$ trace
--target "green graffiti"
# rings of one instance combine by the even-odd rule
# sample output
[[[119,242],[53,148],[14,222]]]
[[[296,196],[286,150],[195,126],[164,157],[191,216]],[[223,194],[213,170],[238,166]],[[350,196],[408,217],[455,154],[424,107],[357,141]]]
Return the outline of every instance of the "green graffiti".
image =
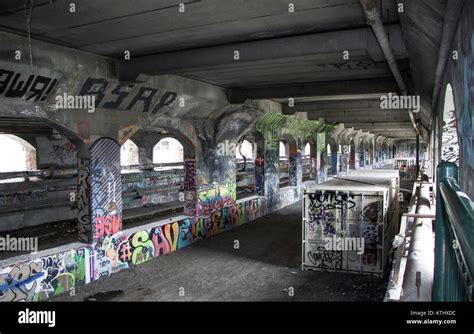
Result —
[[[276,147],[280,137],[287,134],[295,138],[307,139],[308,138],[316,139],[317,134],[324,129],[324,132],[331,131],[335,128],[335,125],[324,125],[323,127],[321,122],[316,120],[306,120],[277,113],[269,112],[257,123],[256,127],[258,132],[259,132],[264,136],[266,143],[272,147]]]

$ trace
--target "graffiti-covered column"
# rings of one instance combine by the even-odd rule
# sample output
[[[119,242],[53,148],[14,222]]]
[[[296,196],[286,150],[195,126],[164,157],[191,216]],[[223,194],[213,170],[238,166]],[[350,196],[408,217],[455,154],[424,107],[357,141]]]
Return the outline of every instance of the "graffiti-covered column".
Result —
[[[338,175],[346,175],[348,174],[349,166],[348,159],[349,161],[349,146],[347,145],[341,145],[341,153],[339,157],[339,168]]]
[[[184,209],[183,207],[184,214],[191,216],[195,216],[196,214],[197,199],[196,178],[196,160],[194,156],[187,156],[184,160],[184,183],[183,187],[184,191]]]
[[[264,191],[266,199],[266,207],[267,213],[278,209],[280,200],[279,193],[279,168],[278,170],[279,159],[278,142],[265,142],[264,169],[265,169],[264,174]]]
[[[255,191],[256,195],[261,196],[265,196],[265,191],[264,187],[265,183],[265,142],[263,136],[259,135],[256,135],[255,138],[256,149],[255,160]]]
[[[293,145],[289,145],[288,170],[289,186],[296,187],[301,186],[302,182],[302,157],[301,153],[302,149],[302,144],[299,138]]]
[[[317,134],[317,156],[318,160],[317,169],[317,175],[318,183],[321,183],[326,181],[327,177],[327,161],[326,163],[327,157],[326,138],[326,134],[325,132],[321,132]]]
[[[310,174],[310,179],[313,180],[317,181],[318,180],[318,176],[319,164],[318,157],[317,144],[312,142],[310,144],[310,167],[311,165]]]
[[[93,143],[88,150],[81,150],[79,155],[78,164],[78,193],[77,198],[79,239],[84,242],[92,244],[101,244],[105,237],[110,236],[118,232],[122,229],[122,188],[120,158],[120,146],[114,139],[108,138],[100,138]]]

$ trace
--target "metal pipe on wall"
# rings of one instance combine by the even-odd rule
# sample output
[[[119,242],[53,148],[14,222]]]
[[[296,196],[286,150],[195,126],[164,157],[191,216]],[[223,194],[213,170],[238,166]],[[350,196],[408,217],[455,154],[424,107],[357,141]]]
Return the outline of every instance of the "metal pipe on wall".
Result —
[[[388,37],[377,9],[376,2],[373,0],[359,0],[362,7],[368,23],[371,27],[382,50],[384,55],[402,95],[407,95],[408,91],[399,68],[395,57],[392,51]],[[409,109],[409,116],[416,133],[418,134],[419,130],[414,118],[413,112]]]
[[[403,285],[403,301],[432,301],[432,293],[434,266],[434,244],[432,224],[432,218],[416,218],[412,225],[412,232],[410,242],[410,246]],[[430,183],[419,183],[416,214],[421,215],[431,215],[430,187]],[[427,175],[424,175],[423,179],[427,180]]]

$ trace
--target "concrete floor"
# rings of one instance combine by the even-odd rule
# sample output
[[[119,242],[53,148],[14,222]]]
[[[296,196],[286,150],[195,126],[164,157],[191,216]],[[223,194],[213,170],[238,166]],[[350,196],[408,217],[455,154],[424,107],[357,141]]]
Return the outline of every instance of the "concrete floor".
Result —
[[[199,242],[189,247],[165,256],[161,256],[145,263],[76,289],[76,296],[63,295],[52,297],[53,301],[211,301],[381,301],[386,287],[386,280],[369,275],[321,272],[304,272],[299,270],[301,262],[301,202],[293,205],[233,230]],[[234,240],[239,240],[241,249],[234,249]],[[294,290],[294,296],[288,296],[292,286]],[[180,288],[184,288],[184,296],[180,296]]]

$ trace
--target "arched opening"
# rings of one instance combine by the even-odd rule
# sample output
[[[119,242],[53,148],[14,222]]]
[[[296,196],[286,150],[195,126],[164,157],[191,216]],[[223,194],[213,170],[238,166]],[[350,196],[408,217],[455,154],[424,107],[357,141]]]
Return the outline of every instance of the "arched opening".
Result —
[[[454,106],[454,100],[451,86],[449,83],[446,88],[445,96],[443,113],[442,132],[442,139],[441,156],[443,160],[454,163],[459,166],[459,143],[457,129],[457,125],[456,114]]]
[[[0,134],[0,157],[2,157],[0,164],[0,173],[31,171],[37,169],[36,160],[36,149],[29,143],[21,138],[14,135],[4,134]]]
[[[249,141],[245,140],[243,140],[238,146],[236,152],[236,158],[239,160],[250,160],[254,158],[254,151],[253,146]]]
[[[236,195],[238,199],[254,195],[256,190],[255,181],[255,161],[257,152],[256,151],[255,145],[248,140],[244,139],[239,141],[236,148]]]
[[[311,154],[311,145],[309,142],[305,145],[304,152],[304,156],[310,156]]]
[[[286,151],[286,147],[284,143],[281,140],[279,143],[279,156],[280,158],[284,158],[287,157]]]
[[[298,179],[301,175],[298,175],[298,173],[302,170],[297,168],[299,158],[301,164],[301,151],[298,151],[297,143],[295,139],[289,134],[285,134],[281,139],[279,149],[279,184],[281,188],[288,186],[296,186]]]
[[[153,151],[153,163],[158,164],[178,163],[182,163],[184,160],[183,151],[184,153],[183,145],[179,141],[171,137],[167,137],[162,139],[154,146]]]
[[[191,140],[173,128],[166,128],[159,131],[145,130],[135,133],[131,139],[140,145],[138,149],[139,159],[139,168],[122,172],[123,190],[122,194],[124,211],[124,226],[151,217],[162,217],[174,213],[182,212],[188,215],[195,215],[197,199],[196,186],[196,169],[195,148]],[[130,216],[135,217],[131,220],[127,218]]]
[[[306,181],[311,179],[315,179],[317,171],[316,169],[316,165],[317,163],[315,145],[311,142],[307,142],[305,146],[304,147],[302,158],[302,169],[303,181]]]
[[[70,242],[77,237],[78,214],[76,204],[78,184],[77,159],[77,147],[82,141],[69,130],[60,125],[49,120],[31,119],[10,117],[1,119],[3,132],[0,136],[0,190],[0,233],[2,238],[7,234],[25,236],[33,231],[34,236],[41,239],[55,231],[53,237],[47,237],[49,247],[56,247]],[[10,251],[5,257],[20,255],[15,251]]]
[[[129,139],[121,146],[121,156],[120,154],[121,162],[121,166],[129,166],[138,165],[139,163],[139,151],[138,147],[133,141]]]
[[[279,141],[279,161],[278,166],[279,180],[279,184],[280,188],[281,188],[288,185],[288,158],[287,145],[284,141]]]

